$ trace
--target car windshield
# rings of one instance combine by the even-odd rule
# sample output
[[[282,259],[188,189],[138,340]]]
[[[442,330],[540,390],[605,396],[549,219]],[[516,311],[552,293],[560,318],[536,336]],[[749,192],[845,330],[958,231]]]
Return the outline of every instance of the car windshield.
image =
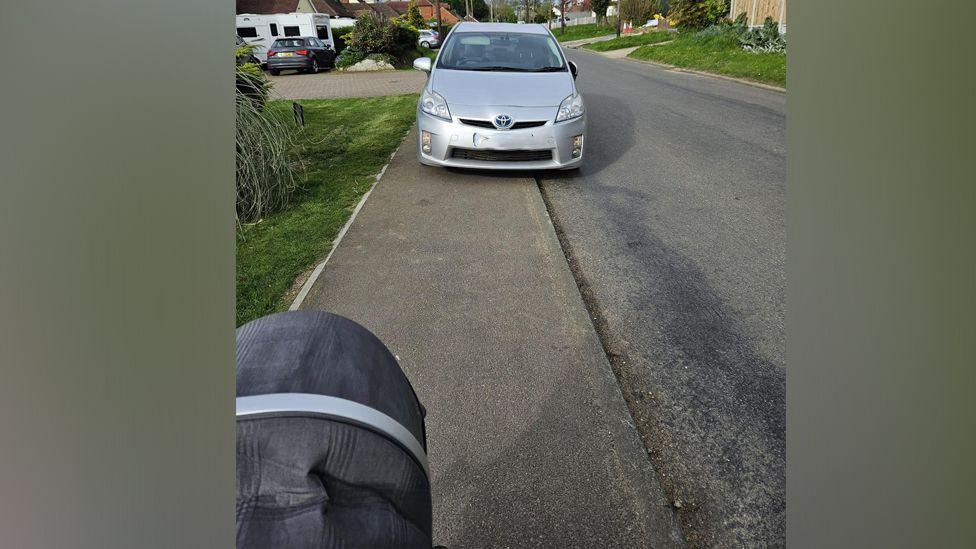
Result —
[[[279,39],[274,42],[272,47],[275,48],[301,47],[304,46],[304,40],[300,39]]]
[[[507,32],[462,32],[450,34],[438,61],[438,68],[457,70],[515,72],[550,72],[566,70],[558,45],[549,34],[538,34]]]

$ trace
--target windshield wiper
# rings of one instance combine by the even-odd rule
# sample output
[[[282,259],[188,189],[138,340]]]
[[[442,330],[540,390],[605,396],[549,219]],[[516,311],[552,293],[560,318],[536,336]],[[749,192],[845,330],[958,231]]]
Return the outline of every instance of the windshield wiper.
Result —
[[[546,67],[530,69],[526,69],[527,72],[562,72],[566,70],[565,67],[559,67],[549,66],[551,67]]]
[[[483,71],[505,71],[522,72],[526,72],[528,69],[506,66],[489,66],[485,67],[460,68],[460,70]]]

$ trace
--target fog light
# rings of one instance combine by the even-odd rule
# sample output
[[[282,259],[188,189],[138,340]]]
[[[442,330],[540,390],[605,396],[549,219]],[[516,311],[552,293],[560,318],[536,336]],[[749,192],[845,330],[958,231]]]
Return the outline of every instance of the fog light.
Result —
[[[423,131],[421,136],[422,140],[422,149],[423,153],[427,154],[431,154],[431,135],[428,131]]]
[[[578,135],[573,137],[572,144],[572,158],[580,158],[582,150],[583,135]]]

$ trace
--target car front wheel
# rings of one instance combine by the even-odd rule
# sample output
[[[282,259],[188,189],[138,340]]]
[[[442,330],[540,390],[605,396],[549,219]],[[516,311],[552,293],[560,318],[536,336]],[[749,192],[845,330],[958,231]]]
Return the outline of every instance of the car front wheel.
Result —
[[[430,47],[430,43],[426,41],[424,41],[420,43],[422,46],[429,49]]]
[[[313,58],[312,60],[311,67],[309,71],[313,74],[317,74],[319,71],[319,66],[317,60]]]

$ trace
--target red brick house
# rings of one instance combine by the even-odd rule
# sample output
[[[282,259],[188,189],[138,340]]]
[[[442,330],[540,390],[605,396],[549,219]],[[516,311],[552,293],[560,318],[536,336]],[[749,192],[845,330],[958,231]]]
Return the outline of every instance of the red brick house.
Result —
[[[316,13],[328,14],[336,20],[335,27],[350,25],[361,12],[366,11],[390,18],[406,14],[410,3],[405,1],[387,2],[359,2],[347,0],[236,0],[236,14]],[[428,21],[436,19],[434,3],[430,0],[416,0],[422,16]],[[451,25],[459,21],[458,16],[451,12],[447,3],[443,2],[441,6],[441,16],[443,24]]]
[[[429,0],[417,0],[417,5],[424,19],[430,21],[436,19],[435,3]],[[449,6],[446,2],[441,2],[441,13],[442,23],[446,25],[452,25],[458,22],[459,18],[455,14],[450,11]],[[409,7],[409,2],[405,1],[393,1],[382,4],[390,6],[400,14],[405,14]]]

